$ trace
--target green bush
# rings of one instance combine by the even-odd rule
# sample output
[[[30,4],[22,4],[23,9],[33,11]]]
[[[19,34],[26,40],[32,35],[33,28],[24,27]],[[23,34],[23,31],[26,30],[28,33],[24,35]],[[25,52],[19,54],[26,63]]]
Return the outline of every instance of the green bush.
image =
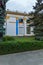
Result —
[[[10,36],[4,36],[3,39],[3,41],[8,41],[15,40],[14,37]]]
[[[0,42],[0,56],[2,54],[6,54],[15,53],[27,51],[34,50],[43,49],[43,41],[38,42],[40,41],[35,41],[31,42],[33,41],[28,42],[24,42],[16,41],[3,41],[5,42]]]

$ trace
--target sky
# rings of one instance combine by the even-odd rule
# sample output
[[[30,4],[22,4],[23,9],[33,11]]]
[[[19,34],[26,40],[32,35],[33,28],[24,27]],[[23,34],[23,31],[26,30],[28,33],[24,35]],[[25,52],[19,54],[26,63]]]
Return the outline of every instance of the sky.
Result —
[[[6,11],[8,9],[12,11],[25,12],[29,13],[29,12],[33,11],[33,7],[35,4],[36,0],[9,0],[6,5]]]

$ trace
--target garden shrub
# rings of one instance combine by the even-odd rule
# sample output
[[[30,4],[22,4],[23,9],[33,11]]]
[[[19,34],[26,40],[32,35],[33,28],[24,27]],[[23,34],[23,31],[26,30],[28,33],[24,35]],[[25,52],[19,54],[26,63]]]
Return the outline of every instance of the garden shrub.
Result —
[[[38,42],[40,41],[35,41],[31,42],[33,41],[28,42],[24,42],[12,41],[3,41],[5,42],[0,42],[0,54],[4,54],[15,53],[26,51],[34,50],[43,49],[43,41]]]
[[[13,36],[4,36],[3,39],[3,41],[8,41],[15,40]]]

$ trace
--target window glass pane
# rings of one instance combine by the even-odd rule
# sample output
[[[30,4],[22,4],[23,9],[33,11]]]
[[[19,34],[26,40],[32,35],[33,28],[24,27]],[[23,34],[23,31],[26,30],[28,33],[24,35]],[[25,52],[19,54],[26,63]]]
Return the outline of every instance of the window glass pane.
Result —
[[[30,28],[28,24],[27,27],[27,34],[30,34]]]
[[[25,22],[30,23],[30,19],[26,19],[28,20]]]
[[[23,23],[23,19],[19,19],[19,23]]]
[[[19,30],[19,34],[24,35],[25,34],[24,31],[24,27],[20,27]]]
[[[24,35],[25,34],[24,30],[24,26],[23,19],[19,19],[19,33],[20,35]]]

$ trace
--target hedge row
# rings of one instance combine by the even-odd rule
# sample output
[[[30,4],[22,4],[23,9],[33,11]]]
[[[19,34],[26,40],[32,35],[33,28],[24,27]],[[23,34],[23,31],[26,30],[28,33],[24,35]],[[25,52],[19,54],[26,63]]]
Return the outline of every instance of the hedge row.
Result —
[[[11,41],[7,41],[5,42],[0,42],[0,55],[6,54],[15,53],[27,51],[34,50],[43,49],[43,41],[38,42],[40,41],[32,42],[17,42]]]
[[[9,41],[14,40],[16,39],[12,36],[4,36],[3,39],[3,41]]]

